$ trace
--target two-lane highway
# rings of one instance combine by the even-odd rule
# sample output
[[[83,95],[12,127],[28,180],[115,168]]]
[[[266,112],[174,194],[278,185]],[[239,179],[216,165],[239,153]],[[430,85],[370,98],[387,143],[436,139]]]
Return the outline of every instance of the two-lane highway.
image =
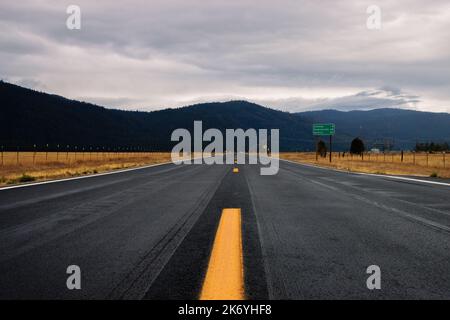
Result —
[[[113,174],[5,190],[0,190],[0,298],[127,299],[199,299],[208,288],[238,288],[246,299],[334,299],[353,298],[376,299],[399,298],[450,298],[450,186],[333,171],[281,161],[279,173],[274,176],[261,176],[259,165],[163,165]],[[78,265],[81,269],[81,290],[68,290],[66,285],[68,265]],[[381,268],[381,290],[368,290],[366,268],[375,264]],[[231,272],[226,276],[237,278],[224,287],[214,282],[227,266],[223,257],[229,257]],[[236,271],[241,264],[242,275]]]

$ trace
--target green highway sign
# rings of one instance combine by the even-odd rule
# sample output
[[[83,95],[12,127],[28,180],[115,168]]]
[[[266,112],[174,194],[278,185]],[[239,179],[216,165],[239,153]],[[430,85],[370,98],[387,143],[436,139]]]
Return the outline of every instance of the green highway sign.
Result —
[[[331,136],[335,134],[335,124],[313,124],[313,135],[322,136]]]

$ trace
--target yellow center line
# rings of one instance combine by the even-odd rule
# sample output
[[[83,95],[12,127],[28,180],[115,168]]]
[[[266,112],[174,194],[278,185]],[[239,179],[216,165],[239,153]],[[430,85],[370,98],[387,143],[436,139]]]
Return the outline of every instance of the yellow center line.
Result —
[[[203,285],[200,296],[200,300],[245,300],[244,287],[244,278],[242,248],[241,221],[241,209],[237,208],[228,208],[223,210],[215,238],[206,276]]]
[[[238,173],[239,171],[239,169],[235,167],[234,169],[233,167],[233,173]]]

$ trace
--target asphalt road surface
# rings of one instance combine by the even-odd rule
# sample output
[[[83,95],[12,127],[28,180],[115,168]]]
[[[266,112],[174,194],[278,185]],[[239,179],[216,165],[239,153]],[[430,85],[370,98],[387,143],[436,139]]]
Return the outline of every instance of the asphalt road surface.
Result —
[[[164,165],[114,174],[0,191],[0,299],[198,299],[201,293],[223,208],[239,208],[241,213],[241,251],[245,295],[246,299],[450,299],[450,186],[340,172],[285,162],[281,162],[280,172],[274,176],[261,176],[259,165]],[[368,290],[366,268],[375,264],[381,269],[381,290]],[[67,290],[68,265],[78,265],[81,269],[81,290]],[[232,172],[235,166],[240,172]]]

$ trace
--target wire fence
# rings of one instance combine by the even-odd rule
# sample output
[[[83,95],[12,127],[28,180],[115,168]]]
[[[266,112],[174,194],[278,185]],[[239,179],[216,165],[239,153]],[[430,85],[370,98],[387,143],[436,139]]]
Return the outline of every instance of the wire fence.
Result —
[[[35,165],[42,165],[59,163],[68,165],[77,163],[92,162],[105,162],[129,160],[158,158],[167,155],[167,152],[108,152],[96,151],[92,152],[54,151],[0,151],[0,166]],[[346,152],[333,152],[333,159],[343,161],[357,161],[383,163],[407,164],[427,167],[446,168],[450,167],[448,153],[444,152],[440,153],[416,152],[395,152],[375,153],[367,152],[359,155]],[[302,157],[316,159],[315,153],[311,152],[309,153],[302,153]],[[327,158],[322,158],[319,156],[317,161],[327,161]]]
[[[20,151],[1,151],[0,158],[0,166],[18,166],[22,165],[26,166],[35,165],[45,165],[58,163],[68,165],[77,163],[94,162],[106,162],[126,160],[146,159],[157,158],[168,154],[163,152],[93,152],[51,151],[32,151],[28,152]]]
[[[444,152],[435,153],[423,152],[393,152],[377,153],[367,152],[360,154],[353,154],[346,152],[333,152],[333,159],[339,161],[344,161],[348,162],[357,161],[379,163],[384,163],[424,166],[422,167],[446,168],[450,168],[450,161],[448,153]],[[311,160],[316,160],[316,154],[311,152],[312,153],[303,153],[302,156]],[[319,156],[317,161],[328,161],[328,158],[323,158]]]

